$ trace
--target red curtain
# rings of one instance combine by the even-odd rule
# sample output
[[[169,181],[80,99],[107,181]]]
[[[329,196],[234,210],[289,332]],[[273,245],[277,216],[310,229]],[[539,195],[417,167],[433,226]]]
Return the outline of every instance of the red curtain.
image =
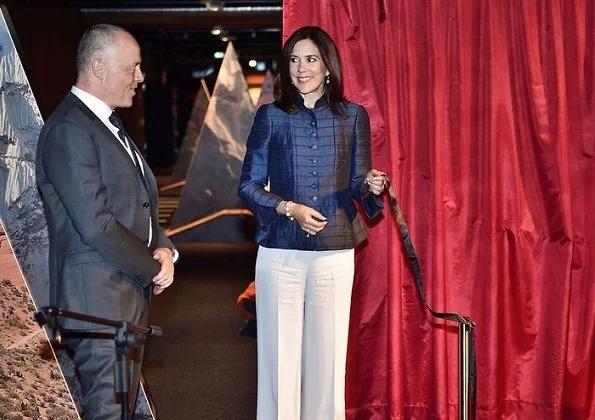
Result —
[[[284,37],[303,25],[320,25],[333,36],[342,54],[347,98],[365,105],[371,116],[374,167],[388,171],[409,226],[423,270],[430,306],[469,315],[477,324],[478,419],[595,419],[595,211],[595,6],[592,0],[284,0]],[[348,362],[347,405],[350,419],[450,419],[458,417],[458,353],[457,326],[430,318],[420,303],[396,227],[387,203],[384,219],[370,226],[370,242],[358,250]]]

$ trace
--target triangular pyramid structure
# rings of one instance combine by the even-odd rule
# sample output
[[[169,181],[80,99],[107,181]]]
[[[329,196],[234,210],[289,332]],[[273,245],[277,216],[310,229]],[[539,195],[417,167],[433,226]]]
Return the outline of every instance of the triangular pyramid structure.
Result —
[[[265,104],[271,103],[275,101],[274,94],[274,77],[271,71],[267,70],[261,89],[260,95],[256,105],[257,110],[261,106]]]
[[[196,152],[186,176],[186,183],[181,192],[179,205],[171,220],[170,229],[178,228],[225,209],[240,209],[245,208],[237,196],[237,190],[246,148],[246,142],[253,120],[255,111],[241,67],[232,44],[229,42],[219,73],[211,99],[208,106]],[[210,242],[247,241],[252,240],[252,234],[248,231],[244,217],[225,216],[173,236],[175,242],[192,242],[197,241]]]
[[[191,113],[180,149],[177,160],[172,173],[171,180],[172,184],[185,179],[196,149],[206,113],[210,97],[205,81],[201,78],[201,86],[198,91]]]

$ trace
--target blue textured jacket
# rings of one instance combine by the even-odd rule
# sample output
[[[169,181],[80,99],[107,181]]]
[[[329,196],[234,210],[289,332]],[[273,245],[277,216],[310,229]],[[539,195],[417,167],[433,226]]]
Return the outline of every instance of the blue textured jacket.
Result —
[[[287,113],[273,104],[262,105],[257,111],[247,144],[238,193],[243,202],[249,207],[259,224],[255,239],[261,245],[268,248],[275,248],[319,251],[353,248],[368,237],[365,227],[352,199],[360,203],[368,217],[373,218],[384,208],[381,200],[370,192],[365,180],[366,173],[371,169],[370,146],[370,126],[368,114],[361,105],[345,102],[347,118],[335,118],[324,95],[316,103],[313,109],[306,108],[303,103],[298,103],[298,113]],[[327,218],[328,225],[318,234],[308,237],[296,222],[276,213],[276,208],[281,200],[290,200],[314,208]],[[264,189],[270,179],[270,193]]]

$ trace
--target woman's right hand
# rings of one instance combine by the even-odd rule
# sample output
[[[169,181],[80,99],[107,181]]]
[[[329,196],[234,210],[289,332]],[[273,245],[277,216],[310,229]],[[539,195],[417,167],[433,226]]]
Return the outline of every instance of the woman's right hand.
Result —
[[[327,219],[320,213],[316,210],[310,207],[297,203],[292,202],[289,206],[289,211],[301,228],[303,230],[310,235],[315,235],[324,229],[328,223]]]
[[[366,176],[366,182],[368,185],[371,192],[375,195],[380,195],[384,190],[386,186],[386,179],[387,175],[383,172],[375,169],[371,169]]]

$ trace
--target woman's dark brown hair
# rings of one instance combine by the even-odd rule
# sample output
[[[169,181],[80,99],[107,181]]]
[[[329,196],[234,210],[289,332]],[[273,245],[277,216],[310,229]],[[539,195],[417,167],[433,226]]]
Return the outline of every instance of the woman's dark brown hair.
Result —
[[[280,58],[279,73],[275,80],[274,93],[277,106],[287,112],[297,112],[297,106],[295,102],[294,93],[295,89],[292,84],[289,72],[289,66],[292,52],[296,43],[302,40],[308,39],[312,41],[320,51],[321,58],[329,73],[329,83],[325,83],[324,87],[328,102],[331,110],[335,116],[345,116],[345,112],[341,60],[336,46],[328,33],[319,27],[313,26],[306,26],[297,30],[288,38],[283,47]]]

